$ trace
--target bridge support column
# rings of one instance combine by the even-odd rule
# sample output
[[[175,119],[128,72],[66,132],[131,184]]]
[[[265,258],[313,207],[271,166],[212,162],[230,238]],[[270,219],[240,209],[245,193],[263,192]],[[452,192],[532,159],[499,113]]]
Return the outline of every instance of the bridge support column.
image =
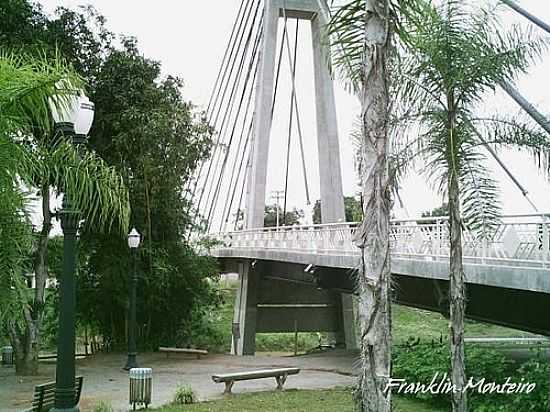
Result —
[[[321,218],[323,223],[345,222],[345,213],[335,101],[334,88],[322,39],[322,28],[326,22],[317,0],[264,0],[264,18],[258,77],[256,86],[254,127],[250,161],[247,167],[248,178],[245,217],[247,229],[259,228],[264,226],[267,172],[272,116],[279,18],[285,16],[310,21],[311,25],[314,65],[316,120],[320,180]],[[255,269],[248,267],[239,270],[241,285],[235,308],[234,335],[234,354],[253,354],[255,349],[254,338],[258,322],[257,291],[259,281]],[[341,326],[336,332],[332,329],[330,339],[340,343],[346,343],[346,347],[353,347],[354,323],[351,297],[343,295],[335,306],[343,308],[339,317]]]
[[[251,165],[248,178],[247,206],[245,213],[246,228],[258,228],[264,226],[267,171],[269,150],[270,134],[272,119],[273,93],[274,87],[276,53],[277,47],[277,35],[279,11],[270,0],[265,0],[265,6],[262,45],[260,56],[258,79],[255,98],[255,120],[251,152]]]
[[[239,283],[234,310],[234,316],[232,332],[232,348],[231,353],[235,355],[254,355],[255,351],[255,339],[257,319],[257,300],[259,276],[255,269],[249,261],[240,261],[238,265]]]
[[[345,211],[341,172],[340,153],[333,83],[324,50],[321,38],[321,30],[325,23],[322,13],[317,13],[311,21],[313,55],[314,59],[317,135],[319,166],[322,223],[336,223],[345,221]]]
[[[349,350],[357,349],[358,347],[357,324],[355,315],[356,311],[355,297],[351,294],[343,293],[341,294],[342,322],[343,330],[345,347]]]

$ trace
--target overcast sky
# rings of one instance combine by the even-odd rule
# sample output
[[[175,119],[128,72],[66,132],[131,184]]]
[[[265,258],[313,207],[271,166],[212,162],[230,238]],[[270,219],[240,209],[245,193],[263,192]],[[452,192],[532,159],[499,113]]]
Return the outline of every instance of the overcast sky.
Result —
[[[75,7],[82,4],[91,4],[107,18],[107,26],[114,33],[137,36],[140,49],[144,55],[162,62],[164,73],[180,76],[185,82],[184,97],[203,109],[207,104],[232,25],[240,4],[240,0],[165,0],[147,1],[125,0],[40,0],[46,11],[52,13],[57,6]],[[298,62],[297,81],[305,140],[308,175],[313,199],[319,198],[318,172],[315,135],[311,41],[309,29],[301,31]],[[356,176],[353,169],[353,149],[349,136],[352,124],[359,112],[358,100],[344,91],[341,85],[336,84],[337,109],[345,194],[353,194],[358,191]],[[550,185],[537,174],[530,155],[503,152],[499,154],[530,193],[532,199],[541,211],[550,212]],[[270,151],[270,164],[268,180],[268,191],[284,188],[284,178],[281,167],[284,163],[288,120],[288,105],[280,104],[280,114],[275,115],[272,133],[273,141]],[[542,61],[532,68],[527,76],[522,76],[517,83],[518,89],[546,115],[550,110],[550,89],[549,84],[550,58],[546,56]],[[405,183],[402,192],[409,214],[413,217],[440,204],[441,200],[421,177],[413,175]],[[534,210],[496,165],[491,164],[501,184],[503,205],[505,213],[528,213]],[[292,186],[289,192],[289,203],[300,208],[305,208],[305,200],[297,150],[291,159]],[[517,114],[517,108],[508,96],[500,92],[488,98],[484,110]],[[546,21],[550,23],[550,1],[523,0],[518,3]],[[502,18],[506,25],[517,23],[527,25],[526,20],[513,12],[502,9]],[[280,90],[281,96],[290,96],[290,82],[288,77],[282,77],[285,84]],[[406,217],[404,210],[396,210],[398,217]]]

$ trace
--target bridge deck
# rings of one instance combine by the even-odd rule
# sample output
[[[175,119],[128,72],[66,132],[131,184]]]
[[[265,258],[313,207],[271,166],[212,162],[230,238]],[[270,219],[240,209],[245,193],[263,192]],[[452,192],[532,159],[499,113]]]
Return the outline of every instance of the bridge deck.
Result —
[[[549,234],[550,224],[545,215],[517,215],[503,218],[501,224],[482,240],[473,233],[465,231],[463,250],[466,281],[475,284],[537,292],[550,293],[550,241]],[[353,240],[358,223],[336,224],[255,229],[223,234],[220,238],[222,244],[211,252],[214,256],[226,258],[249,258],[337,268],[356,268],[359,262],[359,250]],[[393,222],[390,237],[392,248],[392,272],[396,275],[401,275],[444,280],[448,279],[449,265],[448,225],[445,217],[398,221]]]

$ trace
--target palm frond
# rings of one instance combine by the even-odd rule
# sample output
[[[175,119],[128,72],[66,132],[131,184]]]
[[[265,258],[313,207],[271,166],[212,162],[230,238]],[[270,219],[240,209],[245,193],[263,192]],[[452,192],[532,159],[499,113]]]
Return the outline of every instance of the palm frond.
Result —
[[[83,82],[75,73],[69,65],[58,55],[54,58],[43,57],[39,58],[27,56],[23,53],[18,54],[0,51],[0,110],[2,114],[2,122],[8,125],[11,130],[16,130],[20,133],[31,133],[35,130],[39,130],[46,134],[50,134],[52,126],[51,103],[59,110],[63,108],[68,102],[70,95],[74,90],[82,88]]]
[[[547,175],[550,171],[550,136],[543,130],[531,121],[523,120],[521,116],[507,118],[500,116],[494,116],[485,118],[474,118],[471,123],[472,127],[481,130],[482,140],[478,144],[483,145],[488,144],[497,148],[513,149],[526,151],[532,155],[535,160],[536,165]]]
[[[500,222],[501,210],[501,203],[499,199],[499,194],[498,183],[491,177],[489,172],[484,164],[486,160],[485,156],[478,152],[472,150],[470,153],[462,154],[464,165],[461,171],[459,178],[461,189],[461,211],[464,224],[475,237],[479,240],[487,240],[491,238],[496,228]]]
[[[32,180],[33,185],[40,187],[40,182],[45,182],[63,192],[68,194],[72,206],[80,212],[89,224],[100,230],[108,231],[115,226],[123,235],[127,232],[130,217],[129,194],[122,178],[114,168],[109,166],[94,153],[86,151],[80,151],[69,142],[61,141],[53,147],[46,145],[39,148],[34,153],[34,158],[39,166]]]

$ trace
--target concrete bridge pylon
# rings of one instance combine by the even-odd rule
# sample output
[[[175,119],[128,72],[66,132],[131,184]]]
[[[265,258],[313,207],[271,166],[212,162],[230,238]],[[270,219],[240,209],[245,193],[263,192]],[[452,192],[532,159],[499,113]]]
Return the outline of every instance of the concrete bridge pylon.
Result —
[[[250,163],[248,173],[245,219],[247,229],[263,228],[266,199],[266,186],[277,50],[277,34],[281,17],[310,21],[312,37],[314,79],[322,222],[327,223],[345,222],[345,215],[334,90],[327,58],[322,42],[322,28],[327,22],[317,0],[265,0],[263,30],[255,98],[254,128]],[[239,355],[253,355],[255,351],[255,336],[257,332],[293,332],[296,328],[300,331],[316,331],[333,333],[337,343],[345,344],[349,348],[356,348],[355,326],[351,293],[322,292],[313,287],[295,287],[289,296],[287,285],[276,280],[275,266],[267,268],[265,263],[256,268],[251,260],[241,260],[232,268],[239,273],[240,284],[235,304],[232,353]]]

